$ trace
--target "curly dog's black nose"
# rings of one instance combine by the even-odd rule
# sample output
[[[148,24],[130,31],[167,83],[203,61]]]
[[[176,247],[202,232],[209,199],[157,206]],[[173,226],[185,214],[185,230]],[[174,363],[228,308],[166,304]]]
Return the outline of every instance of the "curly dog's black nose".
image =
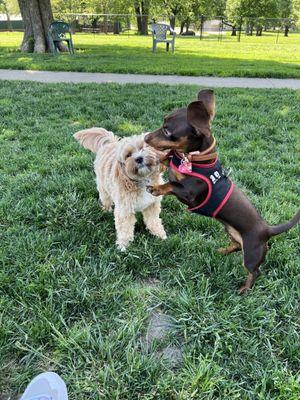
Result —
[[[135,163],[142,164],[144,160],[143,161],[143,157],[138,157],[134,160],[137,162]]]

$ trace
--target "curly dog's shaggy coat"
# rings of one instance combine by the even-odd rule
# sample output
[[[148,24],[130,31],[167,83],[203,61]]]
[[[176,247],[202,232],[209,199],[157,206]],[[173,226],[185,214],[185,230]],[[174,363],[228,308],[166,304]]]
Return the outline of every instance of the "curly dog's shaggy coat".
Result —
[[[156,198],[146,191],[146,186],[151,185],[158,185],[162,183],[160,160],[159,153],[144,143],[144,135],[126,137],[121,139],[117,137],[112,133],[102,128],[92,128],[77,132],[74,136],[77,141],[84,147],[97,154],[94,164],[94,168],[96,175],[96,182],[100,200],[104,209],[111,210],[113,205],[115,206],[114,211],[115,223],[117,234],[117,245],[120,250],[125,250],[128,245],[134,238],[134,228],[136,220],[135,215],[136,212],[142,212],[144,221],[146,226],[152,234],[162,239],[166,239],[166,234],[159,215],[161,210],[161,197]]]

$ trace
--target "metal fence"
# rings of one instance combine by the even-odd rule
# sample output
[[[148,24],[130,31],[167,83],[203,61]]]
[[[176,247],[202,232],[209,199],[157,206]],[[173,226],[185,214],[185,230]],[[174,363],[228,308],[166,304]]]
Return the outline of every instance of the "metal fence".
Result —
[[[297,29],[296,21],[290,18],[263,18],[259,17],[245,18],[237,16],[229,19],[225,16],[210,16],[200,15],[184,21],[178,21],[175,30],[177,34],[183,37],[193,37],[202,40],[212,40],[223,41],[227,40],[240,42],[248,36],[263,36],[268,35],[274,38],[274,42],[278,43],[281,37],[286,36],[291,32],[295,32]],[[73,32],[86,32],[96,34],[124,34],[129,35],[138,33],[137,20],[143,21],[148,27],[153,22],[159,22],[170,23],[170,15],[160,16],[125,14],[102,14],[92,13],[88,14],[78,13],[55,13],[54,18],[58,20],[64,20],[70,24]],[[8,30],[12,27],[15,30],[23,30],[23,21],[11,21],[10,28],[7,21],[0,21],[0,30]]]
[[[18,31],[23,31],[24,29],[24,25],[22,20],[13,20],[9,21],[5,20],[0,20],[0,31],[11,31],[9,30]]]
[[[205,39],[221,41],[226,40],[235,40],[239,42],[248,36],[263,36],[267,34],[272,34],[276,43],[278,43],[279,38],[297,30],[296,21],[292,19],[284,18],[266,18],[256,17],[248,18],[234,17],[231,20],[224,16],[209,16],[201,15],[191,20],[181,21],[175,28],[177,34],[184,37],[194,37],[204,41]],[[155,17],[148,15],[122,14],[89,14],[72,13],[68,14],[59,14],[55,15],[56,18],[65,20],[69,22],[74,32],[83,32],[111,34],[131,34],[138,33],[137,22],[137,17],[146,19],[149,26],[152,22],[159,22],[170,23],[170,16],[165,16]]]
[[[69,23],[74,33],[77,32],[85,32],[97,34],[103,33],[106,34],[124,34],[137,33],[138,31],[136,24],[135,15],[129,14],[101,14],[93,13],[89,14],[73,13],[69,13],[67,14],[55,14],[54,17],[65,21]],[[147,17],[149,16],[142,15],[140,17]]]
[[[247,18],[235,17],[230,20],[224,16],[208,17],[201,15],[200,18],[200,40],[216,38],[219,41],[236,38],[239,43],[244,38],[248,36],[255,36],[260,37],[271,33],[276,43],[278,43],[280,36],[288,36],[289,33],[297,31],[296,21],[294,19],[286,18],[267,18],[255,17]]]

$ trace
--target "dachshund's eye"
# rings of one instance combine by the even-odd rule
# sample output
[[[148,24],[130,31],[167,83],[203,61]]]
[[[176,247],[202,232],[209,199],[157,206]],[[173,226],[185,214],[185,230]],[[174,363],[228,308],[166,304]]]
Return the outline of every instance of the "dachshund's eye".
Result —
[[[198,137],[199,136],[196,129],[193,127],[192,128],[192,133],[193,135]]]
[[[171,135],[171,134],[166,128],[162,128],[163,132],[165,135],[170,137]]]

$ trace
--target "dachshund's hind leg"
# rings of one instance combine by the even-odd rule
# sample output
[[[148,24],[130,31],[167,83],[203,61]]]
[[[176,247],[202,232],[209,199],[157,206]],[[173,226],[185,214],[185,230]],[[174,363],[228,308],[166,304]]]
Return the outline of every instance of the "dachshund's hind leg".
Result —
[[[267,243],[258,239],[253,237],[252,235],[248,235],[247,237],[243,237],[244,264],[249,272],[247,279],[245,283],[239,290],[239,294],[247,292],[253,285],[255,281],[259,274],[259,268],[265,258],[267,251]]]
[[[224,248],[220,248],[219,247],[218,252],[224,255],[231,254],[229,253],[235,252],[241,250],[241,245],[237,242],[233,240],[232,240],[229,246]]]

